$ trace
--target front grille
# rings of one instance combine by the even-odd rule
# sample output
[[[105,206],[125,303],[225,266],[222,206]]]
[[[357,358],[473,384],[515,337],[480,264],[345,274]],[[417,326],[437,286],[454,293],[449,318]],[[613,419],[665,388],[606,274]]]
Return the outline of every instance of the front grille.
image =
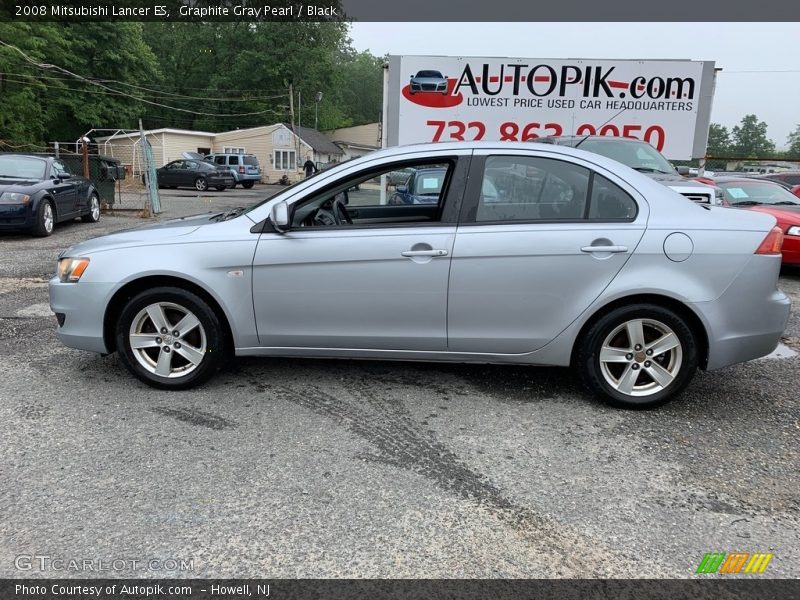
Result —
[[[710,195],[704,194],[700,194],[684,193],[683,195],[694,202],[706,204],[711,204],[711,199]]]

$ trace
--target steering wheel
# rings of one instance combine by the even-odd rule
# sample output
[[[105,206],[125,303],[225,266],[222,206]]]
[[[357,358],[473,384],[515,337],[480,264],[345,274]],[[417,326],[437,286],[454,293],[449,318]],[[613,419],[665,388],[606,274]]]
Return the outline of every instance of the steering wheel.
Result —
[[[352,225],[353,223],[352,219],[347,210],[343,202],[338,199],[334,199],[332,203],[332,212],[337,225],[345,224]]]

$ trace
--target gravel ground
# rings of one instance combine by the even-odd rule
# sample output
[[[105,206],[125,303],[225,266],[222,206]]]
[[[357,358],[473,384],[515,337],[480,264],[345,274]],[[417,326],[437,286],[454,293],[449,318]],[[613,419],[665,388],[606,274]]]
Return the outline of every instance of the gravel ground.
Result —
[[[63,224],[47,239],[0,233],[0,350],[4,375],[0,384],[0,421],[6,423],[0,444],[0,577],[85,577],[96,572],[15,568],[16,556],[45,555],[55,559],[127,560],[127,566],[111,575],[219,577],[691,577],[706,551],[774,552],[768,571],[772,577],[800,577],[800,398],[800,357],[761,360],[698,376],[681,398],[656,411],[631,412],[608,409],[587,395],[569,369],[289,359],[242,359],[199,390],[168,393],[151,389],[128,376],[115,355],[102,357],[65,348],[58,342],[45,288],[58,251],[80,240],[142,223],[137,218],[104,215],[99,224]],[[189,192],[164,195],[168,217],[246,204],[278,188],[260,187],[201,197]],[[786,336],[787,345],[800,350],[800,273],[784,272],[780,285],[796,299]],[[192,570],[132,568],[130,560],[192,560]]]

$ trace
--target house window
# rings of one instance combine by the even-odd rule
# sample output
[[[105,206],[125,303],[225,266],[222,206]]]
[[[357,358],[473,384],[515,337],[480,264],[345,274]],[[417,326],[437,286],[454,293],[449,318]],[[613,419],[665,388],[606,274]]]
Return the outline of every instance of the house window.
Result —
[[[274,168],[277,170],[294,170],[296,163],[296,156],[294,150],[274,150]]]
[[[224,146],[223,149],[223,153],[230,154],[244,154],[245,152],[245,148],[241,147],[232,147]]]

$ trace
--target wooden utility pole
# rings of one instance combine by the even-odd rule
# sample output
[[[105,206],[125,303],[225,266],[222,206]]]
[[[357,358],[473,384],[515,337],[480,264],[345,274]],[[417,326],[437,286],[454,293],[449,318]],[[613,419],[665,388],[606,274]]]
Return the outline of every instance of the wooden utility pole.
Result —
[[[90,179],[89,163],[89,159],[88,152],[89,148],[88,144],[89,142],[87,137],[83,136],[81,139],[82,144],[81,149],[82,153],[83,171],[83,176]]]

